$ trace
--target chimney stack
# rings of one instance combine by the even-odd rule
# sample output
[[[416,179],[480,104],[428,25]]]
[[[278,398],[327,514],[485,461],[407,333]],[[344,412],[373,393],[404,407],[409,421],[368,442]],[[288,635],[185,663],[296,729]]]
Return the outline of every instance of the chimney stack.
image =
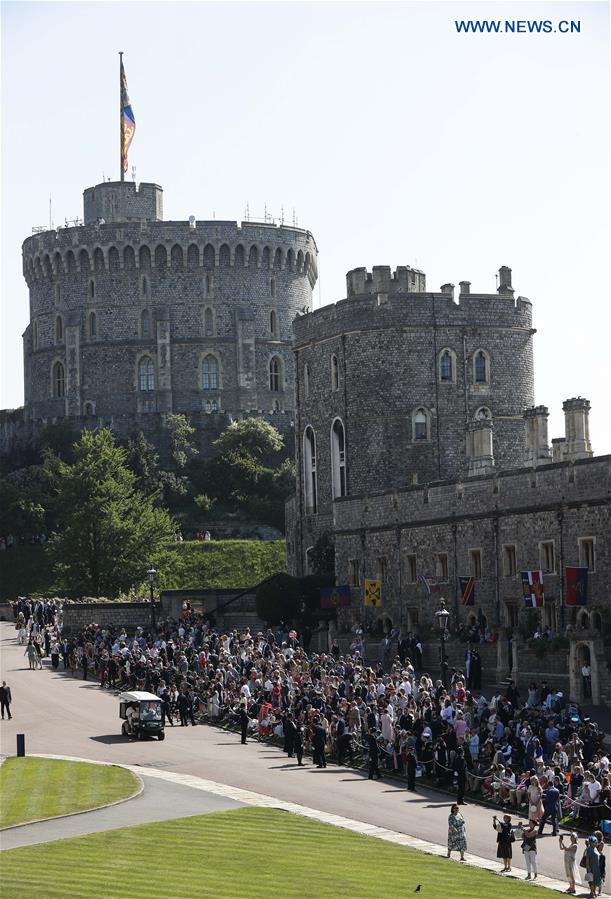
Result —
[[[565,458],[570,461],[592,457],[593,453],[591,447],[589,431],[589,416],[590,404],[587,399],[578,397],[565,400],[563,404],[563,410],[565,414]]]
[[[493,421],[489,419],[478,419],[469,423],[467,427],[467,440],[468,476],[491,473],[495,465],[493,451]]]
[[[440,287],[441,293],[450,296],[454,300],[454,284],[446,283]]]
[[[526,464],[534,466],[550,463],[551,459],[551,452],[548,442],[548,423],[549,411],[546,406],[537,406],[524,410],[523,417],[526,423]]]
[[[502,266],[499,270],[499,281],[498,292],[499,294],[513,296],[514,292],[512,285],[512,269],[506,266]]]
[[[461,295],[468,294],[470,293],[470,289],[471,283],[470,281],[460,281],[459,283],[460,293]]]

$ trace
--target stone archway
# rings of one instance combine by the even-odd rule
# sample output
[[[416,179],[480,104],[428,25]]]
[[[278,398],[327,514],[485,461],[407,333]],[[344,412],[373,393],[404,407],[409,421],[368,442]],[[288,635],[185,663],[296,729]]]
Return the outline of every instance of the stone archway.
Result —
[[[598,705],[600,698],[598,668],[593,640],[578,640],[571,643],[569,661],[570,687],[570,697],[580,703]],[[585,664],[591,665],[591,696],[586,696],[585,685],[582,675],[582,669]]]

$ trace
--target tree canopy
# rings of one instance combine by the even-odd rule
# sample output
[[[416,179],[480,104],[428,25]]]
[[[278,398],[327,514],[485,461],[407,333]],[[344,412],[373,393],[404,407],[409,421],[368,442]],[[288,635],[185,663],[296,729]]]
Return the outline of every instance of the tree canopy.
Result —
[[[141,581],[147,568],[163,541],[170,537],[175,529],[167,510],[155,507],[153,499],[137,489],[136,476],[127,466],[127,451],[117,446],[110,430],[83,431],[75,449],[75,462],[67,463],[49,450],[46,454],[43,469],[50,481],[53,507],[59,530],[47,547],[70,594],[115,596]]]

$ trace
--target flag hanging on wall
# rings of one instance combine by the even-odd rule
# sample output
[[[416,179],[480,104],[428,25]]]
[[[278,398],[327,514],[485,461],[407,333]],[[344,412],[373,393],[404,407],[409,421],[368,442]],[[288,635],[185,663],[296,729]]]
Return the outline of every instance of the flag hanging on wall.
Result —
[[[461,576],[459,579],[461,594],[461,603],[465,606],[473,606],[475,603],[474,576]]]
[[[377,607],[381,606],[382,602],[381,592],[382,586],[381,580],[374,580],[366,579],[364,583],[365,590],[364,601],[365,606],[373,607]]]
[[[136,129],[135,117],[130,102],[128,94],[127,82],[122,60],[121,61],[120,67],[121,83],[121,155],[122,173],[126,172],[128,168],[128,151]]]
[[[566,601],[565,603],[567,607],[583,606],[587,605],[588,573],[588,567],[566,567]]]
[[[543,570],[537,571],[525,571],[521,572],[524,602],[526,607],[544,607],[544,601]]]
[[[349,606],[351,601],[351,591],[349,586],[341,585],[343,586],[326,587],[320,588],[320,608],[327,609]]]
[[[421,581],[424,585],[429,595],[439,592],[439,587],[433,577],[429,575],[421,575],[420,578]]]

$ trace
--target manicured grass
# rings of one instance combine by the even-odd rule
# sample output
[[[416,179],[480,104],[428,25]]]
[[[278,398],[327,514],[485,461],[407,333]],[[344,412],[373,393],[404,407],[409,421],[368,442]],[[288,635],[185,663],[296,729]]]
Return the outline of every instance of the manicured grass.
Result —
[[[215,540],[208,542],[191,541],[180,543],[169,543],[161,549],[154,564],[158,571],[157,585],[160,589],[199,588],[203,587],[228,588],[253,586],[270,575],[287,570],[284,541],[240,540]],[[58,576],[53,572],[49,557],[42,546],[24,546],[0,553],[0,601],[15,601],[19,595],[48,596],[63,596],[65,592]],[[142,595],[148,596],[148,585],[142,585]]]
[[[204,897],[219,899],[315,899],[393,899],[410,895],[420,883],[422,899],[469,899],[492,896],[496,899],[532,896],[532,889],[522,883],[508,881],[488,873],[323,824],[274,809],[246,808],[124,829],[2,852],[3,899],[37,896],[82,898],[102,895],[106,899],[158,899]]]
[[[7,759],[0,767],[0,828],[16,824],[88,809],[129,797],[138,791],[140,784],[136,776],[123,768],[76,762],[27,757]]]

